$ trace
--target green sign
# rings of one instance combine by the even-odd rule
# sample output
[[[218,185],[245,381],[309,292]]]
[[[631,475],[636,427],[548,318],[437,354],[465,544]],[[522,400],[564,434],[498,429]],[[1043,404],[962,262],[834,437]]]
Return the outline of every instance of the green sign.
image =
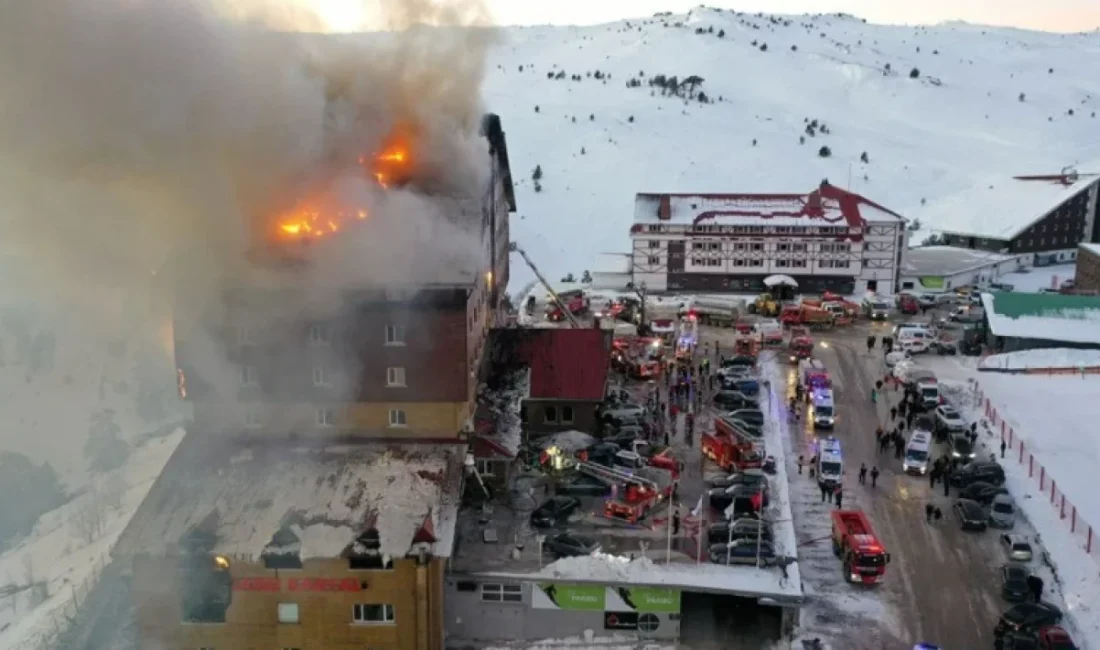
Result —
[[[553,608],[565,610],[604,611],[606,599],[606,588],[602,585],[585,585],[551,583],[537,585],[546,599],[538,599],[532,604],[537,608],[540,604],[545,608]]]
[[[941,276],[925,276],[919,278],[919,282],[923,287],[931,289],[941,289],[944,287],[945,279]]]
[[[641,587],[622,587],[617,589],[619,597],[630,607],[634,610],[640,612],[680,613],[681,597],[680,591],[672,589]]]

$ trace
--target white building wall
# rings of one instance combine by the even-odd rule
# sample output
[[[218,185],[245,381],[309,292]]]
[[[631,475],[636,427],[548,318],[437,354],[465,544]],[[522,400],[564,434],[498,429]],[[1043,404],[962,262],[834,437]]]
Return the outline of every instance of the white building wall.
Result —
[[[869,222],[863,236],[862,267],[856,281],[856,294],[868,292],[873,281],[876,293],[883,295],[892,295],[895,290],[894,284],[898,276],[899,237],[901,242],[902,259],[904,260],[904,249],[908,247],[908,234],[902,221],[897,220],[889,222]]]

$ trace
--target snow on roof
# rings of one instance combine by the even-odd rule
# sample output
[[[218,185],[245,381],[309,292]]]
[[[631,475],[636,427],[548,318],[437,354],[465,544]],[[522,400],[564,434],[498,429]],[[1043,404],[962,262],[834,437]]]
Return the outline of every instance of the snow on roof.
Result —
[[[1082,174],[1075,179],[1058,176],[1021,177],[1009,178],[999,177],[979,181],[967,189],[932,201],[913,215],[928,228],[948,233],[1003,240],[1012,239],[1042,217],[1100,180],[1100,175]]]
[[[518,452],[522,439],[522,422],[521,413],[523,401],[530,392],[530,372],[526,368],[513,371],[506,381],[508,388],[495,392],[487,391],[480,395],[475,417],[475,430],[479,438],[489,442],[499,453],[514,457]]]
[[[666,194],[636,193],[634,218],[635,224],[650,224],[669,223],[680,225],[808,226],[813,225],[862,228],[867,221],[884,221],[895,222],[903,220],[901,216],[859,195],[826,184],[807,194]]]
[[[302,559],[339,557],[365,531],[374,527],[380,536],[381,552],[394,557],[406,556],[419,529],[428,522],[437,541],[432,553],[443,558],[451,554],[466,445],[391,444],[373,443],[351,445],[293,448],[245,447],[196,450],[160,478],[118,543],[115,554],[172,556],[182,553],[181,540],[200,527],[217,539],[211,552],[239,558],[257,559],[276,533],[285,526],[299,538]]]
[[[660,564],[646,557],[638,557],[632,560],[628,557],[599,553],[589,556],[563,558],[547,565],[539,572],[527,574],[490,573],[478,572],[478,576],[526,579],[549,579],[573,582],[627,583],[638,586],[667,587],[727,593],[735,592],[760,597],[784,598],[800,603],[803,593],[797,580],[784,580],[778,569],[761,569],[748,565],[720,565],[707,562],[695,564],[687,563]]]
[[[1083,242],[1079,244],[1079,247],[1089,252],[1094,255],[1100,256],[1100,244],[1096,243],[1085,243]]]
[[[1014,256],[983,251],[945,246],[912,247],[907,253],[903,274],[918,276],[934,275],[936,276],[951,275],[1013,260]]]
[[[986,370],[1064,369],[1074,369],[1096,367],[1100,367],[1100,350],[1089,350],[1066,348],[1043,348],[991,355],[981,360],[979,369]]]
[[[994,336],[1059,341],[1070,343],[1090,343],[1100,345],[1100,297],[1051,294],[1030,294],[1011,292],[982,293],[982,302],[991,331]]]

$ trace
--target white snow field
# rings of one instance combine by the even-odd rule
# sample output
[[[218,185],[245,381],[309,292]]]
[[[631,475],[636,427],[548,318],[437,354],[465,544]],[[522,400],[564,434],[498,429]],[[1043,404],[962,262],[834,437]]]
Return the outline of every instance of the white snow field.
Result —
[[[992,185],[1017,192],[1013,175],[1053,174],[1074,163],[1082,173],[1100,170],[1100,117],[1100,34],[1062,35],[952,23],[933,27],[875,26],[851,17],[751,15],[701,7],[687,14],[637,19],[589,27],[506,28],[492,56],[486,91],[486,108],[502,115],[519,206],[511,225],[512,235],[551,279],[595,267],[598,253],[628,251],[635,192],[805,193],[827,178],[912,219],[922,219],[923,233],[938,228],[961,230],[983,218],[983,198],[942,214],[938,204]],[[648,84],[654,76],[700,77],[709,103],[666,96]],[[517,258],[513,264],[511,290],[517,291],[534,276]],[[805,134],[807,119],[826,124],[829,133]],[[543,173],[537,192],[531,175],[537,165]],[[832,156],[818,156],[823,145]]]

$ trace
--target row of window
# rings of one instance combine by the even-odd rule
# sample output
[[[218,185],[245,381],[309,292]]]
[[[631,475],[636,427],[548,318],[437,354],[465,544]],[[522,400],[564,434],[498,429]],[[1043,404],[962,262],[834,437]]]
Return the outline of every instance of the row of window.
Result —
[[[406,343],[404,326],[394,325],[387,325],[384,329],[384,344],[388,346],[402,346]],[[327,325],[314,325],[309,328],[308,341],[311,345],[327,345],[331,343],[331,331]],[[238,326],[236,330],[237,334],[237,344],[242,345],[253,345],[257,343],[256,331],[252,328],[247,326]]]
[[[315,409],[315,422],[318,426],[329,427],[336,425],[336,413],[334,409],[323,407]],[[402,409],[388,409],[388,426],[394,428],[403,428],[408,426],[407,412]],[[245,413],[245,428],[262,428],[264,424],[263,418],[259,412],[249,411]]]
[[[774,260],[774,266],[778,268],[809,268],[809,261],[805,259],[791,259],[781,258]],[[722,267],[724,260],[716,258],[706,258],[696,257],[691,259],[692,266]],[[761,259],[736,259],[731,261],[731,265],[738,268],[745,267],[763,267],[765,261]],[[819,260],[817,263],[819,268],[849,268],[849,260]],[[651,265],[659,264],[659,259],[651,257],[649,261]]]
[[[680,233],[684,232],[714,234],[787,234],[810,235],[826,235],[831,236],[848,234],[850,230],[847,226],[740,226],[710,225],[680,225],[650,224],[646,226],[646,233]]]
[[[385,604],[353,604],[351,621],[355,624],[373,625],[382,624],[395,624],[395,609],[393,605]],[[279,624],[300,624],[300,607],[298,603],[277,603],[277,620]]]
[[[761,242],[734,242],[727,246],[726,250],[741,252],[763,252],[765,244]],[[816,251],[823,253],[851,253],[851,243],[819,243]],[[775,244],[775,250],[779,252],[789,252],[804,253],[810,251],[810,245],[806,243],[798,243],[782,242]],[[691,251],[722,251],[723,247],[721,242],[691,242]],[[650,240],[647,247],[651,250],[660,249],[660,240]]]
[[[404,367],[387,367],[386,372],[386,387],[401,388],[406,387],[406,372]],[[240,366],[240,386],[245,387],[254,387],[259,385],[259,376],[256,368],[252,366]],[[312,382],[315,387],[326,387],[331,386],[332,377],[325,367],[320,365],[312,367]]]
[[[555,406],[546,406],[544,410],[544,422],[548,424],[572,424],[574,421],[574,409],[570,406],[561,406],[560,408]]]

